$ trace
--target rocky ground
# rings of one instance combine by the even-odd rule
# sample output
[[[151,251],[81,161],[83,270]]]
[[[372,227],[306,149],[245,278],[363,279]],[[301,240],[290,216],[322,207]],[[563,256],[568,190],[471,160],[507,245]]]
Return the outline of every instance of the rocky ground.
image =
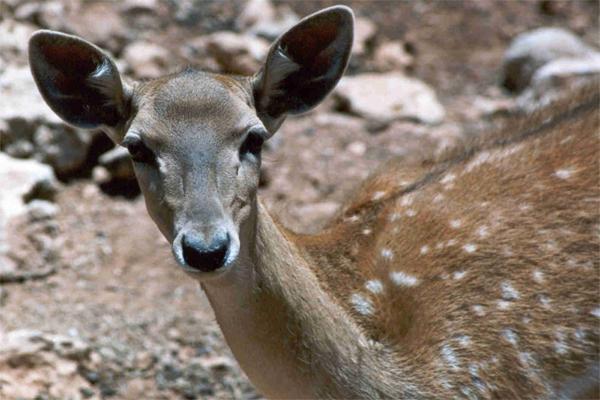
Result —
[[[148,217],[134,181],[128,155],[98,132],[92,134],[64,126],[42,102],[28,72],[26,41],[34,29],[47,28],[78,34],[109,50],[116,57],[120,70],[133,79],[148,79],[189,64],[213,71],[249,74],[258,68],[271,40],[302,16],[328,5],[332,1],[282,1],[252,0],[248,2],[128,0],[117,2],[68,0],[38,1],[0,0],[0,399],[64,399],[97,398],[133,399],[260,398],[238,367],[223,340],[207,301],[196,285],[174,266],[168,246]],[[538,106],[583,80],[599,76],[597,1],[531,1],[405,2],[346,2],[357,12],[355,46],[348,73],[332,96],[313,112],[287,121],[265,150],[261,195],[270,207],[288,225],[305,232],[317,230],[344,200],[344,196],[385,159],[435,152],[503,122],[509,116]],[[558,27],[571,30],[544,30],[513,38],[538,27]]]

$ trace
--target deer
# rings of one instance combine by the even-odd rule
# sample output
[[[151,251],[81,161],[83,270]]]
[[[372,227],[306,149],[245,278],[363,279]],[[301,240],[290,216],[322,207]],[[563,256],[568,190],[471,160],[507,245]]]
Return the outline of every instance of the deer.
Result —
[[[305,17],[274,41],[260,70],[253,76],[222,75],[190,68],[142,83],[122,78],[111,56],[89,41],[64,33],[42,30],[33,34],[28,45],[32,75],[45,102],[67,123],[79,128],[104,130],[115,143],[128,148],[149,214],[171,246],[175,262],[201,286],[211,305],[228,346],[256,389],[268,398],[420,399],[443,398],[496,399],[548,399],[597,398],[599,391],[600,288],[599,143],[598,87],[576,92],[534,114],[519,117],[497,132],[488,132],[440,155],[388,161],[361,185],[318,234],[299,234],[277,222],[257,196],[262,145],[275,134],[286,118],[312,109],[332,91],[346,69],[352,45],[354,16],[347,6],[332,6]]]

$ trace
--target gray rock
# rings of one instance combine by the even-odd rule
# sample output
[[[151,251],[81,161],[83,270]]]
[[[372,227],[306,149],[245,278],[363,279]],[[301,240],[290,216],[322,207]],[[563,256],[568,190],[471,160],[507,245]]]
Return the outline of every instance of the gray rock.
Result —
[[[144,41],[137,41],[126,46],[123,52],[123,57],[125,61],[134,75],[139,78],[155,78],[165,74],[170,64],[171,55],[168,50],[156,44]]]
[[[265,58],[269,48],[269,43],[261,38],[248,35],[242,35],[231,32],[221,31],[194,40],[188,44],[200,54],[203,53],[214,59],[222,72],[246,75],[256,72]]]
[[[42,125],[37,128],[33,138],[35,145],[37,159],[52,166],[57,174],[63,176],[75,173],[79,170],[86,160],[93,138],[93,134],[83,130],[72,128],[63,124],[52,124],[50,125]]]
[[[113,149],[103,154],[99,159],[99,164],[107,170],[111,179],[121,179],[128,180],[135,179],[135,175],[131,159],[129,153],[125,147],[118,146]]]
[[[519,92],[526,88],[537,70],[545,64],[556,59],[567,58],[580,58],[593,57],[596,50],[582,41],[579,37],[567,30],[560,28],[539,28],[519,35],[512,41],[504,56],[502,69],[503,73],[502,82],[504,86],[513,91]]]
[[[59,210],[58,205],[48,201],[44,200],[40,200],[36,199],[28,203],[26,207],[29,218],[32,221],[37,221],[46,220],[54,218],[57,214]]]
[[[34,160],[22,160],[13,158],[4,154],[0,153],[0,182],[2,182],[2,190],[0,193],[0,227],[2,221],[6,221],[13,217],[21,215],[26,211],[26,203],[34,199],[52,199],[58,187],[58,183],[51,168]]]
[[[366,18],[356,17],[354,27],[354,34],[353,41],[352,54],[356,56],[361,56],[365,55],[368,51],[371,44],[374,39],[377,32],[377,27],[373,22]]]
[[[383,74],[377,74],[369,73],[343,78],[333,93],[339,109],[345,110],[379,124],[388,123],[394,120],[403,119],[414,120],[433,125],[441,123],[445,115],[445,110],[439,102],[433,89],[423,82],[417,79],[408,77],[400,73],[394,72]]]
[[[0,76],[0,106],[0,120],[8,121],[9,125],[15,121],[22,121],[23,126],[29,127],[29,135],[33,134],[32,128],[36,125],[32,121],[48,122],[57,124],[62,122],[47,105],[40,96],[32,77],[28,66],[19,66],[9,65]]]
[[[264,38],[270,41],[274,40],[297,23],[300,19],[292,10],[289,6],[283,5],[275,8],[269,0],[249,0],[240,15],[236,21],[236,26],[241,30],[256,36]]]
[[[403,71],[413,66],[414,62],[414,57],[405,50],[404,42],[399,41],[391,41],[380,44],[375,50],[373,58],[373,64],[376,70],[381,72],[396,71]]]
[[[8,19],[0,22],[0,55],[13,63],[18,62],[26,65],[27,57],[27,45],[29,38],[36,28],[34,26],[24,23]]]

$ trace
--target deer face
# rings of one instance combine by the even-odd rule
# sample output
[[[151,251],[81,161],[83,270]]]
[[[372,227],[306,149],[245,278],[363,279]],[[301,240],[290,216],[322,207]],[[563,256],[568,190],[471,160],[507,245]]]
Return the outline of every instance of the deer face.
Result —
[[[251,239],[240,234],[241,228],[253,220],[261,159],[261,145],[273,135],[288,114],[297,114],[311,109],[331,91],[344,72],[351,48],[353,16],[347,7],[331,7],[305,18],[278,39],[273,45],[261,70],[254,77],[231,77],[188,69],[182,72],[144,83],[123,84],[113,60],[98,47],[77,37],[50,31],[39,31],[31,38],[29,50],[32,73],[43,97],[53,110],[68,123],[82,128],[102,128],[115,142],[129,149],[149,213],[171,245],[175,258],[186,271],[202,278],[219,275],[235,264],[241,249]]]

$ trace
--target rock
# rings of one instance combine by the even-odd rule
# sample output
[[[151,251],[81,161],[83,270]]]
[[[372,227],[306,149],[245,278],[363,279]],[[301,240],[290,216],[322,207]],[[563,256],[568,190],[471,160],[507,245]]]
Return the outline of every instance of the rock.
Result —
[[[336,100],[338,109],[346,110],[352,113],[380,124],[384,124],[397,119],[409,119],[433,125],[441,123],[445,114],[444,109],[438,100],[433,89],[423,82],[396,72],[382,74],[367,73],[343,78],[333,93]]]
[[[10,124],[20,123],[30,129],[29,135],[33,135],[33,129],[36,125],[32,121],[37,121],[55,123],[61,123],[61,121],[47,105],[40,96],[32,77],[28,66],[19,66],[9,65],[0,76],[0,106],[0,120],[6,121]]]
[[[505,53],[502,68],[503,72],[502,83],[508,90],[519,92],[526,88],[537,70],[545,64],[551,61],[562,58],[585,58],[594,56],[596,50],[586,44],[578,37],[570,31],[560,28],[539,28],[519,35],[514,39]]]
[[[413,66],[414,60],[413,56],[406,51],[405,48],[404,43],[400,41],[390,41],[382,44],[376,48],[373,58],[373,64],[376,70],[381,72],[396,71],[404,71]]]
[[[37,198],[46,199],[52,199],[57,189],[58,185],[53,172],[50,167],[33,160],[19,160],[0,153],[0,182],[2,182],[2,190],[0,193],[0,226],[9,219],[22,214],[26,209],[25,204],[29,201]]]
[[[8,19],[0,22],[0,58],[5,58],[5,62],[9,60],[13,63],[19,60],[22,64],[26,64],[27,60],[27,45],[29,38],[36,28],[34,26]]]
[[[214,59],[219,66],[220,71],[226,73],[249,75],[255,73],[260,67],[269,49],[269,43],[263,39],[247,35],[242,35],[231,32],[217,32],[194,40],[188,44],[200,54],[204,53]]]
[[[240,30],[265,39],[272,41],[296,24],[300,19],[288,5],[281,5],[275,8],[269,0],[249,0],[236,21],[236,27]]]
[[[79,362],[86,360],[89,348],[86,343],[77,338],[72,338],[60,335],[49,334],[34,330],[21,329],[4,333],[0,331],[0,381],[4,384],[0,385],[0,398],[33,398],[43,393],[47,393],[53,398],[79,398],[81,389],[91,390],[90,384],[78,373]]]
[[[35,199],[26,205],[27,211],[30,221],[38,221],[51,219],[55,217],[58,213],[59,209],[58,205],[45,200],[39,200]]]
[[[36,158],[41,161],[52,166],[57,174],[62,176],[66,176],[78,172],[86,160],[89,150],[92,143],[93,135],[86,131],[73,128],[63,124],[49,124],[39,126],[36,131],[33,138],[36,149]]]
[[[131,180],[135,179],[135,175],[132,162],[128,151],[125,147],[117,146],[116,147],[100,156],[99,161],[100,166],[104,167],[109,174],[111,179],[116,179]]]
[[[16,232],[16,228],[22,224],[28,226],[26,221],[22,221],[27,210],[26,203],[34,199],[52,199],[57,189],[58,184],[50,167],[32,160],[18,160],[0,152],[0,182],[2,182],[2,190],[0,194],[0,282],[14,282],[45,277],[54,271],[53,265],[49,262],[53,256],[50,239],[46,233],[37,233],[33,231],[25,234],[26,239]],[[25,266],[23,260],[33,256],[32,261]],[[35,230],[36,225],[29,228]]]
[[[156,44],[144,41],[137,41],[126,46],[123,52],[123,57],[133,74],[139,78],[155,78],[165,74],[170,62],[171,56],[168,50]]]
[[[130,34],[124,18],[121,14],[119,8],[107,2],[84,2],[79,4],[71,10],[63,20],[64,26],[63,30],[70,31],[114,54],[120,53],[124,45],[128,40]]]
[[[354,37],[353,41],[352,54],[356,56],[362,56],[366,54],[377,32],[376,26],[373,22],[366,18],[356,17],[354,25]]]

